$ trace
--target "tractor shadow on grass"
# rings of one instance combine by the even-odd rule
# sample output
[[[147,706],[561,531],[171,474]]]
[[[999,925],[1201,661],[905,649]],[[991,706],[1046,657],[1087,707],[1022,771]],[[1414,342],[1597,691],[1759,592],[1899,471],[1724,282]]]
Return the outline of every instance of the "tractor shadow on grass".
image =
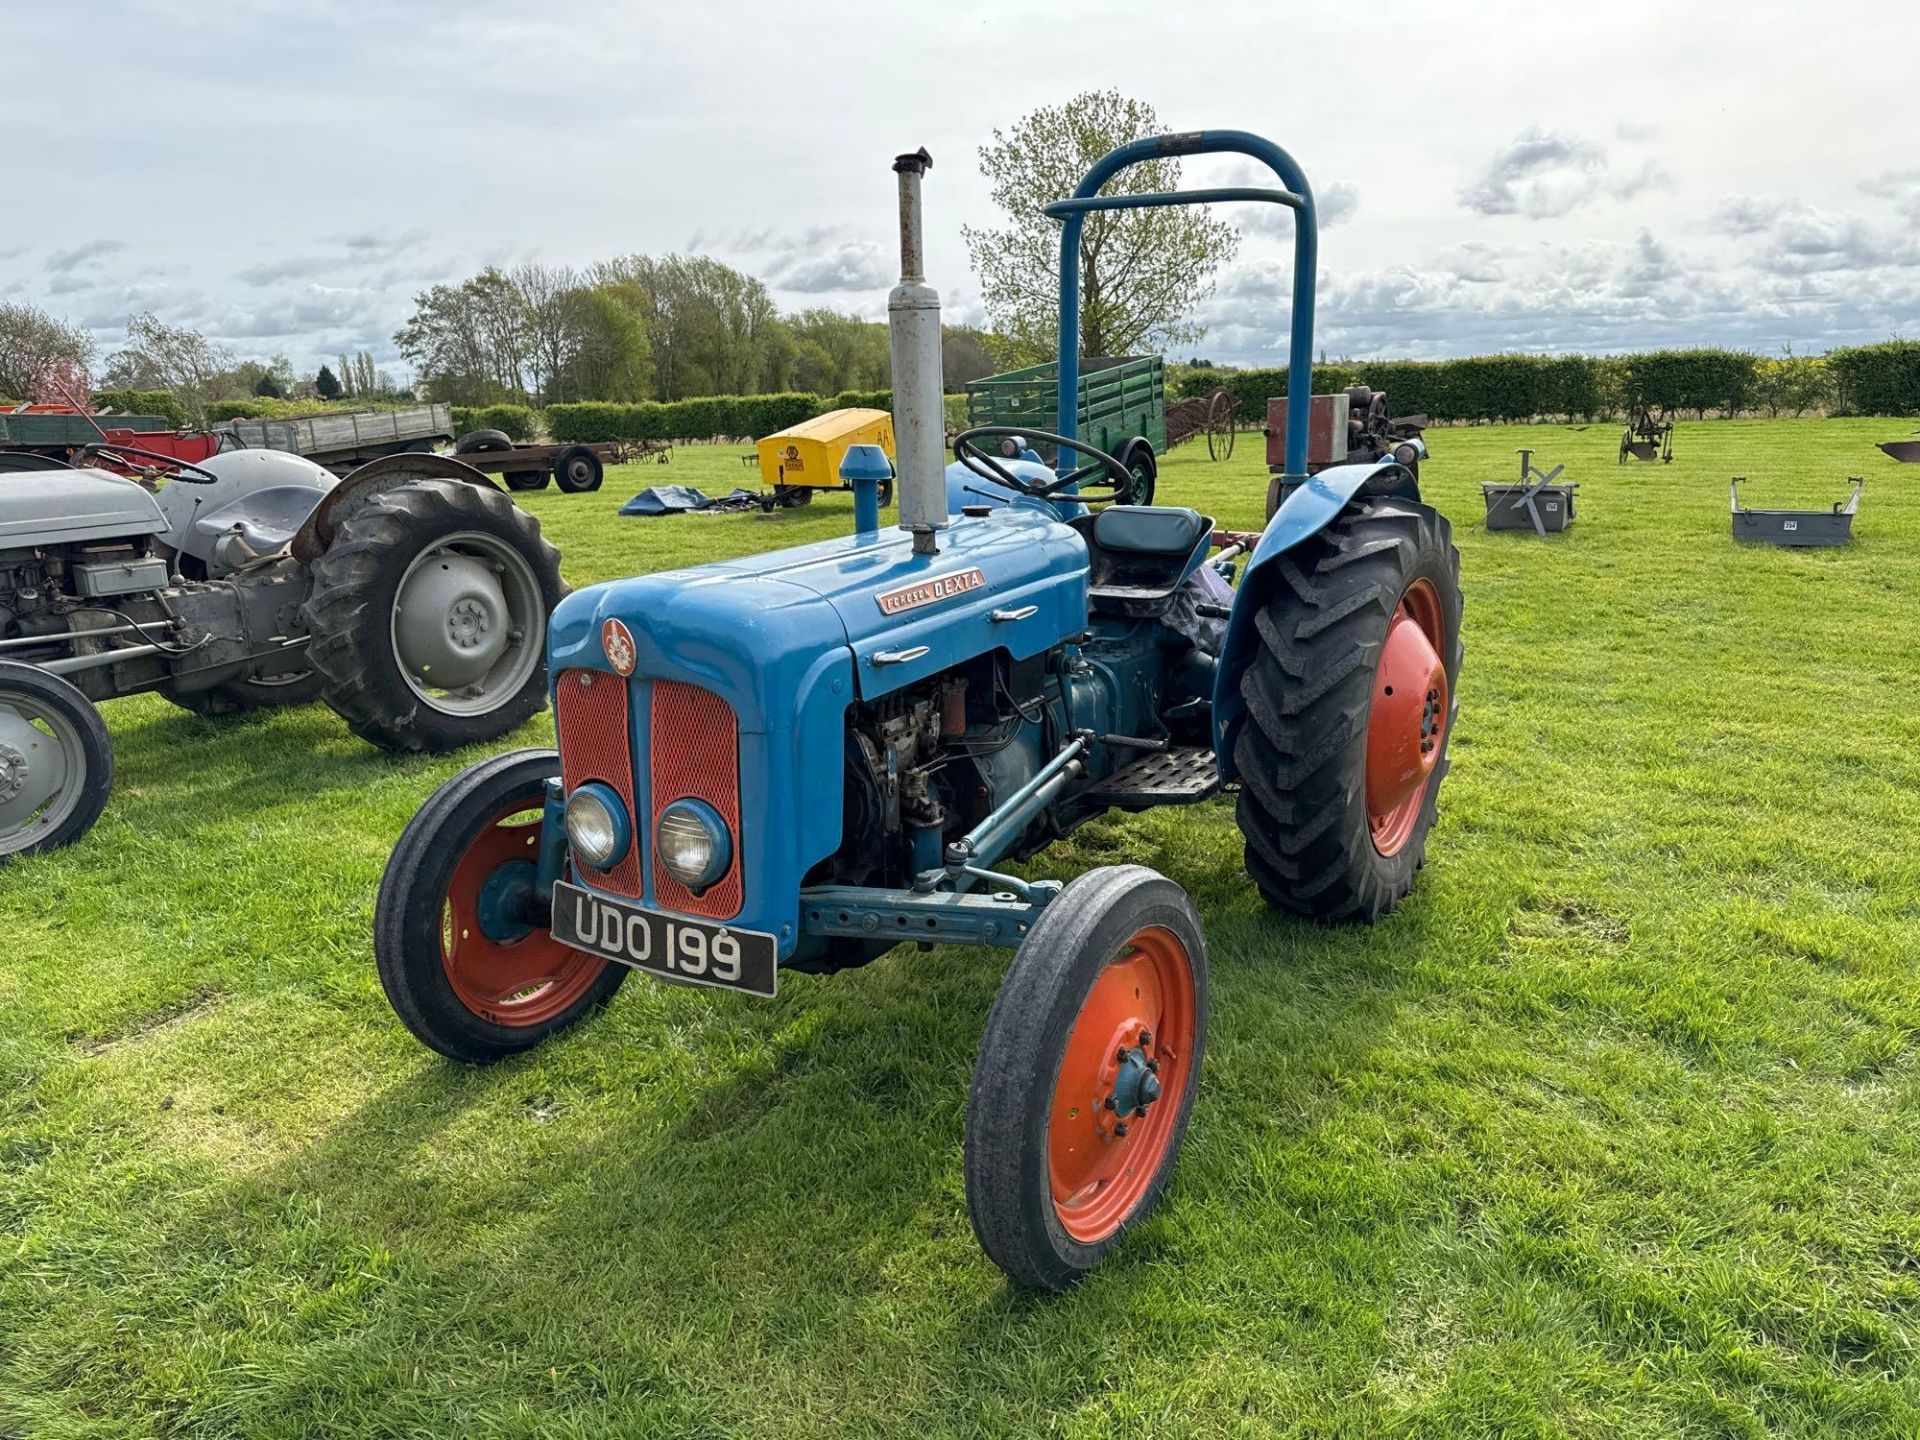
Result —
[[[1064,1297],[1030,1297],[1007,1284],[976,1249],[966,1214],[960,1164],[969,1071],[1006,957],[974,950],[898,951],[860,972],[787,979],[777,1000],[764,1003],[630,980],[606,1014],[526,1057],[481,1071],[427,1059],[329,1126],[324,1135],[245,1183],[237,1202],[269,1214],[295,1199],[314,1200],[358,1239],[391,1248],[431,1294],[461,1298],[453,1328],[477,1348],[506,1342],[543,1369],[549,1352],[645,1374],[710,1423],[751,1394],[728,1386],[761,1371],[805,1390],[893,1338],[883,1317],[902,1305],[923,1311],[901,1342],[915,1370],[1004,1373],[1007,1402],[1071,1411],[1097,1399],[1140,1338],[1142,1295],[1180,1296],[1197,1280],[1257,1292],[1264,1276],[1284,1289],[1344,1227],[1315,1217],[1313,1188],[1291,1174],[1321,1151],[1347,1076],[1364,1066],[1401,1002],[1407,958],[1430,941],[1417,900],[1374,932],[1335,931],[1273,916],[1242,892],[1206,901],[1215,1003],[1207,1074],[1169,1199],[1096,1274]],[[1152,831],[1127,837],[1132,853],[1201,893],[1222,888],[1204,848]],[[1076,1359],[1032,1394],[1019,1357],[1064,1346]],[[1156,1362],[1206,1361],[1206,1327],[1183,1328]],[[715,1333],[705,1340],[674,1330],[675,1376],[666,1372],[660,1316],[692,1317]],[[868,1374],[869,1403],[890,1382]],[[1311,1302],[1265,1297],[1297,1314]]]

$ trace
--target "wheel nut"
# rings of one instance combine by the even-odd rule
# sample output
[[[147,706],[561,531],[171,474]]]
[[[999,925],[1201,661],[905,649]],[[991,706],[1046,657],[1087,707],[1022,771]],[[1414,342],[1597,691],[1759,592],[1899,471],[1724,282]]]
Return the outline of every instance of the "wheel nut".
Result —
[[[1139,1034],[1139,1045],[1146,1046],[1152,1044],[1152,1034],[1149,1030],[1143,1029]]]
[[[1128,1124],[1124,1121],[1115,1123],[1114,1130],[1115,1135],[1119,1137],[1125,1137],[1128,1133]]]

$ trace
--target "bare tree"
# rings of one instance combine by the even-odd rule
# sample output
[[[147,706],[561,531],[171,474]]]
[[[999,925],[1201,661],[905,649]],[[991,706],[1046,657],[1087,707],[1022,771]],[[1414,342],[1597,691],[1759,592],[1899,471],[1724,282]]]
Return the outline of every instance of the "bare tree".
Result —
[[[126,345],[108,359],[102,388],[169,390],[196,420],[204,418],[207,404],[220,397],[227,387],[236,364],[234,356],[191,329],[167,326],[150,313],[132,317],[128,323]]]

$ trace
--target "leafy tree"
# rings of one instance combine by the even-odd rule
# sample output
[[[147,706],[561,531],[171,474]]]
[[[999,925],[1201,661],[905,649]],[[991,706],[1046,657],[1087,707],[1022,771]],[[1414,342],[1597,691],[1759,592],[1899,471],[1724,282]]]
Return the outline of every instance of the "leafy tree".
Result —
[[[340,381],[332,370],[323,362],[315,378],[315,389],[322,400],[333,401],[341,398],[344,392]]]
[[[966,327],[943,327],[942,356],[945,388],[950,392],[962,392],[968,383],[995,372],[997,368],[990,338],[977,330]]]
[[[263,370],[252,387],[252,393],[257,397],[280,399],[286,398],[285,393],[271,369]]]
[[[393,337],[399,349],[416,366],[435,398],[458,404],[524,403],[529,397],[526,384],[530,347],[526,301],[510,278],[494,266],[458,285],[439,284],[415,297],[415,313]]]
[[[37,371],[50,362],[63,361],[83,371],[93,356],[93,343],[85,333],[28,304],[0,303],[0,398],[30,398]]]
[[[577,400],[638,401],[650,398],[653,378],[652,352],[645,317],[649,307],[648,295],[634,282],[616,282],[574,289],[567,298],[577,342],[566,370],[550,388],[550,399]]]
[[[203,419],[207,405],[224,392],[235,363],[233,355],[190,329],[167,326],[150,313],[132,317],[128,322],[126,346],[109,358],[101,388],[120,390],[165,390],[171,392],[195,420]]]
[[[646,301],[645,322],[652,353],[655,397],[668,400],[708,394],[746,394],[777,390],[785,383],[794,345],[763,282],[708,257],[633,255],[595,266],[588,279],[595,287],[629,282]]]
[[[1067,196],[1093,162],[1124,141],[1163,132],[1152,106],[1107,90],[1083,93],[1064,104],[1035,110],[981,149],[981,165],[994,201],[1011,222],[999,228],[962,228],[989,317],[1011,364],[1035,363],[1058,354],[1057,320],[1059,225],[1038,212],[1042,202]],[[1203,331],[1186,318],[1213,290],[1213,275],[1237,250],[1238,232],[1195,206],[1089,213],[1080,242],[1082,353],[1089,355],[1122,355],[1192,343]],[[1181,166],[1174,158],[1132,166],[1109,181],[1104,194],[1176,190]]]

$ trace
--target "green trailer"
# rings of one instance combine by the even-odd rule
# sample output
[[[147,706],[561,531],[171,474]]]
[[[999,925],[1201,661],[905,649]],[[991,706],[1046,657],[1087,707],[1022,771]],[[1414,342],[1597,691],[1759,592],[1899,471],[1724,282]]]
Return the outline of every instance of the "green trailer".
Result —
[[[86,445],[100,440],[102,429],[143,433],[172,432],[175,428],[172,421],[159,417],[116,414],[106,411],[90,416],[69,410],[60,411],[23,406],[13,410],[0,410],[0,446],[17,449],[62,450]]]
[[[1150,503],[1158,456],[1167,448],[1164,363],[1160,356],[1083,358],[1078,387],[1078,436],[1124,462],[1141,483],[1133,494],[1121,498],[1132,503]],[[1056,429],[1058,362],[1050,362],[972,381],[966,386],[969,428],[986,425]]]

